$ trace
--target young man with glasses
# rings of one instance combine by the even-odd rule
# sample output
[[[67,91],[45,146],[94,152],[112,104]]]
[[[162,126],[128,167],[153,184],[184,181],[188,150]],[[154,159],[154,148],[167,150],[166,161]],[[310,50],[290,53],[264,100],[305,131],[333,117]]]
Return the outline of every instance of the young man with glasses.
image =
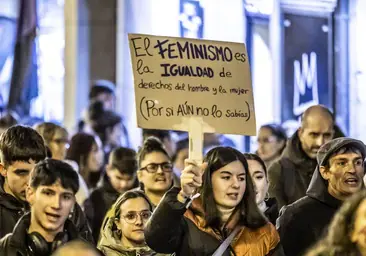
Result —
[[[173,166],[169,155],[165,149],[163,145],[158,139],[153,137],[149,137],[149,138],[145,140],[144,145],[140,149],[138,153],[138,160],[139,168],[137,172],[137,176],[142,188],[154,206],[158,204],[163,196],[173,185]]]

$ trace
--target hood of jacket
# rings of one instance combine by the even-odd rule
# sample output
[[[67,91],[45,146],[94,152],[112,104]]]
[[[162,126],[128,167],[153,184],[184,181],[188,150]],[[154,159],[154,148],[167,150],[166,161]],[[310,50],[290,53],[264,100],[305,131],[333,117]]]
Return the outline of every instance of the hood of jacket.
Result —
[[[333,208],[338,209],[342,203],[343,202],[339,200],[330,195],[328,191],[328,183],[321,175],[318,167],[317,167],[314,172],[309,186],[307,192],[306,191],[307,196],[308,196],[325,204]]]
[[[127,248],[122,245],[120,239],[120,234],[119,236],[114,223],[115,220],[114,215],[115,210],[113,206],[107,213],[102,225],[100,233],[100,238],[98,242],[98,247],[101,251],[108,252],[108,255],[112,253],[116,253],[116,255],[129,255],[133,256],[138,255],[144,256],[157,255],[154,251],[147,246],[136,248]]]

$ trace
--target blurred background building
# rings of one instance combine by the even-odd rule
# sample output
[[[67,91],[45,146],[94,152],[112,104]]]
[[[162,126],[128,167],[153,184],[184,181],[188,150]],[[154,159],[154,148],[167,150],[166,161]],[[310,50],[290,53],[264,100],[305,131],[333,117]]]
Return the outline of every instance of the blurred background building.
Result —
[[[117,96],[117,111],[123,115],[132,143],[135,147],[141,142],[141,133],[136,125],[132,72],[127,39],[127,33],[143,33],[168,36],[177,36],[246,43],[251,66],[257,121],[257,127],[267,123],[282,123],[290,135],[297,128],[299,116],[309,105],[324,104],[334,111],[338,125],[345,134],[366,141],[366,120],[362,114],[366,109],[366,36],[363,29],[366,25],[366,1],[362,0],[78,0],[1,0],[0,5],[0,110],[4,112],[9,109],[16,111],[20,117],[30,123],[34,120],[44,120],[62,123],[69,129],[74,129],[87,105],[89,88],[92,80],[107,79],[116,84]],[[241,150],[252,151],[256,148],[256,137],[230,136]]]

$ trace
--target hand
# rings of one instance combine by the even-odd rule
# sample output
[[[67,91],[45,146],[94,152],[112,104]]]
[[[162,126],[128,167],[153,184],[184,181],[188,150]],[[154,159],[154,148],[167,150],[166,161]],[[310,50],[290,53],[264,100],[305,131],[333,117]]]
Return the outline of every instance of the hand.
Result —
[[[204,171],[207,167],[207,163],[199,164],[192,160],[186,158],[185,163],[185,167],[181,174],[181,190],[180,192],[183,197],[188,197],[194,194],[202,185],[202,178]]]

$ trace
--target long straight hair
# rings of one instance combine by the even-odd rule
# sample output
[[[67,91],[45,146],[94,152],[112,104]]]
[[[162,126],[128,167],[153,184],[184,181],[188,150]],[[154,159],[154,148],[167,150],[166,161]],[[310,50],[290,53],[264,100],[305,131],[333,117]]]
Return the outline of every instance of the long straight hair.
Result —
[[[203,206],[205,214],[205,218],[207,226],[219,228],[221,222],[220,217],[214,197],[213,193],[212,176],[213,173],[223,167],[235,161],[240,161],[244,167],[245,170],[246,186],[243,198],[237,207],[240,213],[240,217],[239,222],[243,225],[249,228],[256,229],[263,226],[268,222],[259,209],[256,203],[254,188],[248,168],[247,162],[243,154],[234,148],[228,147],[217,147],[210,150],[206,155],[204,161],[208,164],[203,176],[203,186],[201,190],[203,201]]]

